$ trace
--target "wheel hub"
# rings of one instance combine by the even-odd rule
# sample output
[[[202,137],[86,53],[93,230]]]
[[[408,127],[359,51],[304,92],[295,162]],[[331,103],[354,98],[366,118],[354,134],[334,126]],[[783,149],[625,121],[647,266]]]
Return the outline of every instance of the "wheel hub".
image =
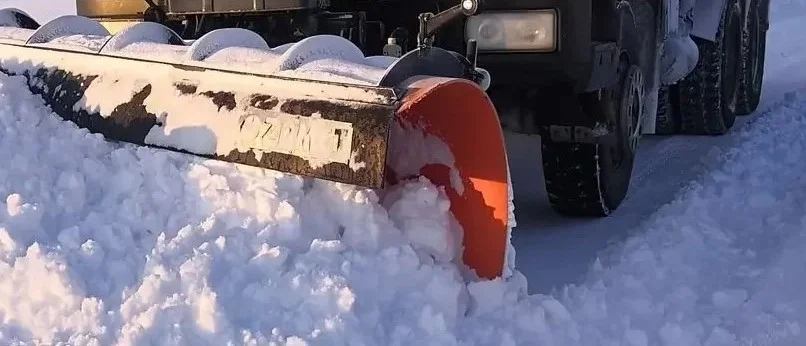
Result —
[[[641,136],[642,126],[642,114],[644,95],[644,84],[642,72],[638,66],[632,65],[627,70],[620,99],[617,117],[617,131],[620,132],[618,143],[618,149],[621,153],[618,155],[614,155],[616,166],[620,166],[623,162],[625,157],[633,157],[637,151],[637,147]]]

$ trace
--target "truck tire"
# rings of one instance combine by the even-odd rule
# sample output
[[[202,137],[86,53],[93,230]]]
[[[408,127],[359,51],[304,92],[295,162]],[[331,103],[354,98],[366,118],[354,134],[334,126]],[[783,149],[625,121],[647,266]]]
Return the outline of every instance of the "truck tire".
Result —
[[[608,119],[606,121],[612,130],[608,134],[595,138],[594,143],[577,143],[557,142],[545,137],[541,137],[542,158],[546,189],[551,206],[560,214],[572,216],[606,216],[616,209],[625,197],[628,189],[640,134],[640,117],[644,94],[643,74],[637,65],[629,65],[625,58],[619,69],[619,82],[600,93],[592,93],[581,96],[582,109],[596,108],[601,110]]]
[[[747,19],[746,28],[743,32],[742,73],[740,74],[739,85],[739,96],[737,108],[737,114],[742,115],[748,115],[754,112],[759,106],[762,88],[764,69],[766,45],[766,30],[762,26],[762,15],[760,7],[760,0],[754,0],[750,3]]]
[[[645,96],[643,62],[651,58],[651,51],[654,47],[655,11],[646,0],[629,0],[629,6],[621,11],[621,21],[623,38],[620,43],[625,52],[620,58],[616,82],[602,90],[579,95],[579,105],[588,118],[608,127],[608,133],[594,138],[592,143],[574,143],[553,141],[549,136],[541,136],[543,170],[548,198],[553,209],[560,214],[571,216],[602,217],[610,215],[621,203],[627,194],[641,130],[641,114]]]
[[[737,0],[727,0],[714,43],[694,36],[699,49],[700,58],[694,70],[680,82],[678,87],[681,125],[681,133],[695,135],[721,135],[727,133],[734,124],[736,119],[739,90],[739,77],[741,70],[741,26],[741,8]]]

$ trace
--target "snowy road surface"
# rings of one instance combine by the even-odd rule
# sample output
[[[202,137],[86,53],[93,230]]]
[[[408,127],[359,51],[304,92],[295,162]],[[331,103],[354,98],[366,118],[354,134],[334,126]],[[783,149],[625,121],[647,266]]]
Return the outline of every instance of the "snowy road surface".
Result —
[[[546,293],[570,283],[579,283],[598,254],[612,243],[619,244],[632,232],[641,232],[640,224],[661,206],[673,200],[677,192],[711,168],[721,152],[728,150],[745,139],[733,135],[714,137],[690,136],[647,136],[642,138],[629,193],[624,203],[611,218],[583,220],[561,217],[551,210],[545,196],[540,159],[540,138],[517,135],[507,135],[512,176],[516,197],[516,212],[518,227],[513,234],[513,242],[518,252],[516,263],[529,280],[531,293]],[[747,122],[775,105],[787,92],[806,88],[806,45],[801,37],[792,33],[803,32],[806,9],[806,1],[774,0],[771,6],[771,28],[768,34],[763,101],[757,114],[738,118],[733,133],[745,128]]]
[[[514,231],[519,274],[509,280],[465,284],[460,271],[448,261],[435,262],[422,254],[451,254],[444,200],[427,182],[411,183],[381,201],[369,190],[188,157],[152,149],[112,144],[56,119],[25,89],[23,79],[0,76],[0,193],[0,344],[141,345],[271,344],[308,345],[657,345],[669,346],[806,345],[806,299],[799,286],[806,281],[806,177],[806,95],[790,92],[806,88],[806,46],[794,32],[804,32],[805,2],[774,1],[762,112],[741,120],[731,136],[649,138],[643,141],[629,198],[612,218],[592,220],[566,219],[552,213],[543,198],[538,140],[511,135],[509,142],[519,227]]]

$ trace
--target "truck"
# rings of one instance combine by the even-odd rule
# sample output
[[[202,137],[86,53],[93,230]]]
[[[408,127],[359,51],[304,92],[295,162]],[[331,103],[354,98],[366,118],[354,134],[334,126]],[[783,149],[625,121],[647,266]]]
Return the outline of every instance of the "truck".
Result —
[[[20,9],[0,9],[0,72],[28,77],[31,91],[41,96],[61,118],[115,140],[378,189],[424,177],[444,188],[451,202],[451,209],[463,230],[463,262],[481,277],[496,278],[506,271],[513,210],[511,185],[503,131],[539,136],[545,186],[551,206],[562,215],[604,217],[612,214],[627,195],[637,150],[642,135],[726,135],[738,117],[754,112],[760,103],[770,0],[578,0],[278,0],[76,0],[77,15],[67,15],[42,24]]]

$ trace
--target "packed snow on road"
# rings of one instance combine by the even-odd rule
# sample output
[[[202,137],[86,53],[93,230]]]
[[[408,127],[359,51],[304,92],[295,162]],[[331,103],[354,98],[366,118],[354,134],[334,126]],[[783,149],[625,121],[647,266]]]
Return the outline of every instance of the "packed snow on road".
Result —
[[[806,47],[791,34],[802,29],[806,6],[773,1],[773,26],[769,34],[767,89],[762,109],[731,134],[732,145],[709,147],[707,139],[683,138],[707,153],[697,161],[706,168],[670,196],[652,196],[663,205],[633,221],[628,230],[600,227],[596,232],[627,232],[625,239],[603,251],[569,253],[545,262],[523,257],[550,248],[552,244],[517,242],[517,268],[511,278],[488,281],[475,281],[457,261],[457,241],[445,194],[426,180],[413,181],[381,194],[372,190],[108,141],[61,120],[27,89],[25,78],[0,75],[0,255],[0,343],[10,345],[66,344],[73,345],[578,345],[673,346],[806,345],[806,299],[799,288],[806,280],[806,177],[806,93],[799,91],[805,84]],[[577,282],[528,274],[576,257],[587,258],[584,279]],[[518,227],[513,232],[540,232],[540,228]],[[582,235],[570,225],[567,237]],[[534,286],[560,288],[534,291]],[[530,213],[515,206],[517,215]]]

